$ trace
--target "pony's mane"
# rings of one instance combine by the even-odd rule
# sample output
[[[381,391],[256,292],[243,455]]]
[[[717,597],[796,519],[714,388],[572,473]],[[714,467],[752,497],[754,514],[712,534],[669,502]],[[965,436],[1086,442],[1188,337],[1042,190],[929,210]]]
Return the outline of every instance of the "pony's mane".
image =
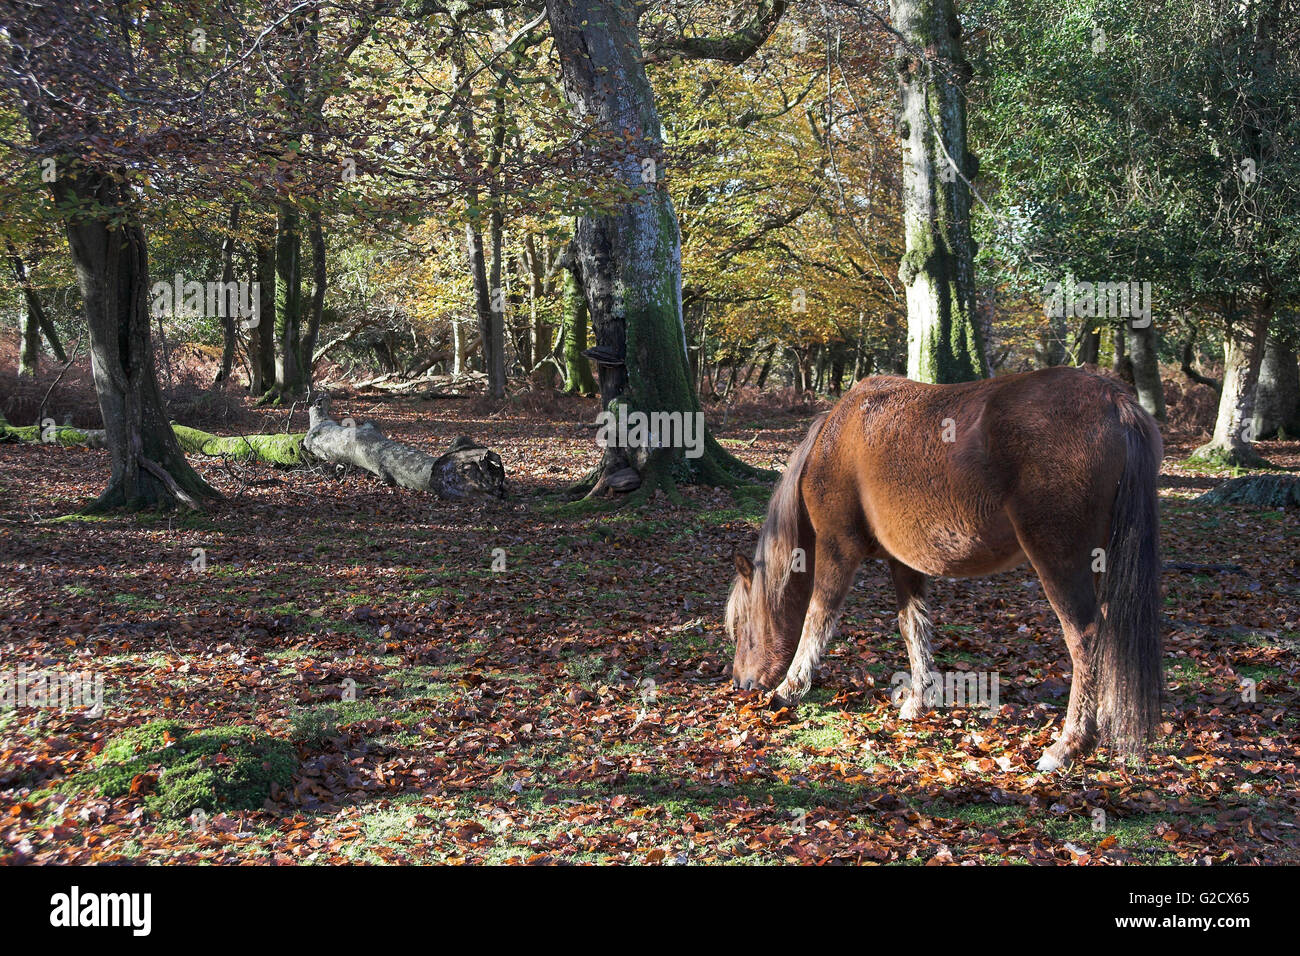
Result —
[[[758,589],[765,599],[761,606],[770,614],[778,609],[792,569],[794,551],[798,547],[801,506],[799,484],[807,459],[829,413],[823,413],[814,420],[807,435],[791,454],[784,472],[774,488],[758,539],[753,560],[755,571],[748,589],[743,586],[743,580],[738,578],[729,594],[726,610],[726,625],[729,635],[734,638],[744,621],[750,602],[745,599],[751,590]]]

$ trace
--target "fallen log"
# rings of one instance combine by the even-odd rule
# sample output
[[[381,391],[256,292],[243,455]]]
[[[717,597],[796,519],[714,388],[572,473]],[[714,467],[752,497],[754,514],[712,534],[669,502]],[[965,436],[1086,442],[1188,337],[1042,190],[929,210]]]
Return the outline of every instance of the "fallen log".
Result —
[[[346,418],[342,424],[329,418],[329,396],[323,393],[310,407],[308,433],[221,436],[174,423],[173,432],[185,453],[243,461],[259,461],[281,467],[299,467],[319,461],[359,467],[376,475],[389,484],[428,492],[453,500],[487,496],[505,497],[505,473],[499,455],[462,435],[444,455],[436,456],[388,438],[372,423],[356,425]],[[105,448],[105,431],[53,425],[12,426],[0,419],[0,440]]]
[[[12,426],[0,419],[0,441],[14,441],[28,443],[58,444],[68,446],[81,446],[93,448],[106,448],[104,430],[74,428],[73,426],[58,426],[51,423],[27,426]]]
[[[386,437],[378,427],[369,422],[358,424],[346,418],[340,423],[329,417],[330,396],[322,393],[309,407],[309,429],[302,445],[309,454],[323,461],[362,468],[374,474],[390,485],[431,492],[442,498],[505,497],[505,473],[499,455],[464,436],[457,439],[447,453],[436,456]]]

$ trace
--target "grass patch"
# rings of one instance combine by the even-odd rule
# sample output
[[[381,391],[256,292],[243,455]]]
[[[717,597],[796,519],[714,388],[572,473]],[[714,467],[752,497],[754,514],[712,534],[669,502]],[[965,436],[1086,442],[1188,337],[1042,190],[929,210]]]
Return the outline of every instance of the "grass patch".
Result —
[[[247,726],[227,726],[191,731],[177,721],[159,721],[133,728],[115,736],[94,759],[90,769],[73,777],[63,786],[77,790],[93,790],[108,798],[142,794],[146,808],[163,819],[181,819],[198,809],[214,813],[260,809],[274,785],[287,786],[297,765],[296,753],[291,744]]]

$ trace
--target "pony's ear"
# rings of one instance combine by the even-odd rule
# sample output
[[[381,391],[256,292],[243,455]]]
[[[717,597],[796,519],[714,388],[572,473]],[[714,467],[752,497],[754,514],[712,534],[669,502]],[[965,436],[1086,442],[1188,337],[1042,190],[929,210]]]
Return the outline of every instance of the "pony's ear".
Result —
[[[745,580],[747,584],[752,583],[752,577],[754,570],[754,566],[751,560],[739,551],[733,551],[733,559],[737,573]]]

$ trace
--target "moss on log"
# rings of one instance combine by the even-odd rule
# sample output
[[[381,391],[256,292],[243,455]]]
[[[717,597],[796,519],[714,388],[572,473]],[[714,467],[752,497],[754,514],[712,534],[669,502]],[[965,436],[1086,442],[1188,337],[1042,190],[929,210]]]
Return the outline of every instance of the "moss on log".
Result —
[[[294,467],[309,463],[310,457],[303,449],[304,434],[264,434],[245,436],[221,436],[173,423],[173,431],[183,452],[211,457],[227,457],[242,461],[258,460],[273,465]],[[1,424],[0,439],[30,443],[105,448],[104,432],[100,429],[79,429],[68,426],[15,426]]]
[[[16,426],[0,423],[0,440],[6,440],[30,443],[42,443],[103,448],[103,431],[78,429],[70,426],[48,426],[44,428],[40,425]]]
[[[186,426],[173,424],[173,430],[183,450],[187,452],[213,457],[228,457],[242,461],[256,460],[276,465],[295,466],[306,464],[308,459],[303,447],[305,434],[264,434],[245,436],[219,436]]]
[[[1193,504],[1210,505],[1238,504],[1262,508],[1282,509],[1289,506],[1300,507],[1300,477],[1270,474],[1245,476],[1226,480],[1194,500]]]

